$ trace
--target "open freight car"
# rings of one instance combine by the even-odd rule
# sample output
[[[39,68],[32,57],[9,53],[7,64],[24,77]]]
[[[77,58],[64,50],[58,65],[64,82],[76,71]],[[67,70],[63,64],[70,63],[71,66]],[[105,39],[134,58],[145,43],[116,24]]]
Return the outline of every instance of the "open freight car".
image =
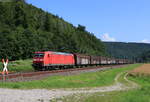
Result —
[[[99,56],[91,56],[91,65],[100,65],[101,63],[101,57]]]
[[[101,57],[101,65],[107,65],[108,64],[108,60],[107,57]]]
[[[78,67],[87,66],[91,64],[91,57],[87,55],[79,54],[74,54],[75,61],[75,65]]]

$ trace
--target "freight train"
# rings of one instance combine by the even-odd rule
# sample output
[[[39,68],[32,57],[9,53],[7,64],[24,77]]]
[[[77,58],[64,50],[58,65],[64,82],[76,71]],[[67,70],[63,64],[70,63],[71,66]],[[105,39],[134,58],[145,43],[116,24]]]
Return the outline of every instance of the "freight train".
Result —
[[[79,54],[73,53],[75,54],[70,53],[58,52],[49,51],[45,51],[43,52],[35,52],[33,58],[33,64],[32,64],[35,70],[48,70],[57,69],[72,68],[77,67],[75,68],[82,67],[83,67],[95,65],[107,65],[128,64],[132,62],[126,59],[118,59],[105,57],[99,56],[93,56],[81,54]]]

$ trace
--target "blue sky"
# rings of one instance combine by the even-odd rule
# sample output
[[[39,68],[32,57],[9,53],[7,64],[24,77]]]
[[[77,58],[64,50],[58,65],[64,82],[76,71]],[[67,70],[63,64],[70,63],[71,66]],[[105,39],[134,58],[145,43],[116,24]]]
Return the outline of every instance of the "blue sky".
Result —
[[[150,0],[27,0],[27,2],[35,6],[51,13],[59,15],[59,16],[76,26],[79,24],[86,26],[87,31],[94,33],[96,36],[104,41],[111,41],[132,42],[143,42],[150,43]]]

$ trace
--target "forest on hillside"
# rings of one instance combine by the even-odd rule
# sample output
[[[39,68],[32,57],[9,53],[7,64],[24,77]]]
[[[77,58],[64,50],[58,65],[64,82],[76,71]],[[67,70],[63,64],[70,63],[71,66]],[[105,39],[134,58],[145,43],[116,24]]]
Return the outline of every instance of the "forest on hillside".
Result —
[[[105,47],[101,40],[97,38],[91,33],[86,30],[86,27],[79,24],[77,27],[63,20],[63,18],[58,16],[59,15],[54,15],[48,12],[46,12],[39,8],[37,8],[30,4],[28,4],[23,0],[13,0],[13,2],[0,2],[0,58],[5,57],[7,57],[12,60],[23,59],[31,58],[34,51],[45,51],[47,50],[67,52],[75,53],[79,53],[105,56],[106,54]]]
[[[106,47],[107,53],[111,56],[117,58],[124,58],[134,60],[142,62],[140,61],[146,61],[147,58],[148,60],[148,57],[150,54],[149,55],[150,49],[150,44],[142,43],[132,43],[116,42],[104,42],[104,43]]]
[[[146,63],[149,63],[150,61],[150,50],[145,52],[144,52],[137,57],[137,61],[140,62],[144,63],[142,62]]]

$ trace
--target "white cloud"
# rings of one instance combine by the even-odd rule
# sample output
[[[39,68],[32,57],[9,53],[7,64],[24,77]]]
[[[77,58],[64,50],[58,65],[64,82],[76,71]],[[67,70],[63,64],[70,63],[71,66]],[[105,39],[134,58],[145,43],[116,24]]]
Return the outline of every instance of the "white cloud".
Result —
[[[103,42],[104,41],[113,41],[111,42],[116,41],[116,39],[112,37],[109,37],[111,36],[107,33],[104,33],[101,37]]]
[[[150,40],[146,39],[145,39],[140,42],[144,43],[150,43]]]

